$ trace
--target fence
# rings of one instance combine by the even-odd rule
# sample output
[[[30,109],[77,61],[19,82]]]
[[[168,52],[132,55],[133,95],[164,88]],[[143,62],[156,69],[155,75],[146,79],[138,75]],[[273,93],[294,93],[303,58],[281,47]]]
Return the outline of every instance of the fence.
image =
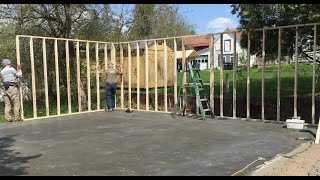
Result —
[[[108,62],[112,62],[116,66],[125,63],[127,69],[119,84],[120,90],[117,99],[117,107],[149,111],[170,112],[170,108],[177,102],[178,75],[177,68],[177,59],[176,55],[178,50],[182,50],[182,63],[186,62],[186,48],[190,48],[190,42],[184,43],[189,38],[205,35],[195,35],[122,42],[118,43],[72,39],[34,36],[16,35],[16,42],[17,64],[23,64],[25,68],[23,83],[31,84],[32,96],[32,118],[30,114],[26,119],[38,118],[40,103],[45,106],[45,117],[96,111],[101,111],[101,106],[104,102],[103,93],[104,82],[100,80]],[[237,52],[237,31],[210,33],[209,59],[210,67],[209,85],[211,107],[219,117],[232,118],[254,119],[264,121],[281,121],[281,67],[282,51],[289,51],[294,50],[281,46],[284,42],[283,34],[295,31],[294,54],[294,76],[293,99],[293,117],[298,117],[298,71],[299,51],[305,39],[299,41],[299,32],[303,32],[306,38],[306,28],[313,38],[312,88],[311,117],[311,123],[316,124],[316,93],[317,41],[318,31],[317,27],[320,23],[272,27],[267,27],[250,31],[243,31],[247,36],[246,60],[245,64],[246,68],[246,95],[246,116],[240,115],[237,106],[240,95],[237,96],[237,84],[239,74]],[[270,50],[269,44],[277,45],[276,104],[276,118],[267,120],[266,115],[265,97],[266,61],[266,50]],[[251,85],[251,79],[250,75],[252,58],[251,51],[258,46],[254,38],[261,40],[261,55],[262,62],[261,75],[261,98],[259,108],[252,108]],[[224,52],[224,37],[227,33],[234,38],[232,45],[233,49],[232,92],[232,103],[224,102],[226,94],[224,84],[223,56]],[[219,55],[219,86],[215,87],[215,80],[214,65]],[[67,113],[61,113],[61,98],[67,99]],[[253,118],[250,110],[256,110],[261,107],[260,118]],[[24,99],[21,95],[22,118],[24,118]],[[36,98],[38,93],[44,94],[44,102]],[[225,116],[227,104],[232,113]],[[219,96],[215,98],[215,89],[219,89]],[[273,41],[267,33],[276,38],[277,42]],[[216,35],[220,37],[220,42],[217,42]],[[182,79],[186,84],[186,75]],[[76,102],[78,108],[72,108]],[[52,107],[56,108],[56,112],[52,112]],[[218,51],[215,44],[220,44]],[[170,78],[174,84],[168,83]],[[22,95],[22,87],[19,91]],[[159,101],[163,96],[163,102]],[[33,48],[36,47],[36,54]],[[218,100],[218,105],[214,102]],[[152,80],[152,86],[149,85]],[[61,93],[65,94],[61,97]]]

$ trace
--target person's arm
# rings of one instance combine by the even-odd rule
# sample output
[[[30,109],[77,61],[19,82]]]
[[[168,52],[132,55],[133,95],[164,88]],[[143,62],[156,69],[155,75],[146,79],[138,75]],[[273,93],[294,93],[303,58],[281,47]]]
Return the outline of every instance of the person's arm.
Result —
[[[124,65],[120,64],[120,71],[118,71],[118,75],[123,75],[123,66]]]
[[[106,70],[103,74],[103,78],[105,82],[106,80]]]
[[[20,64],[17,69],[19,71],[16,71],[13,67],[12,70],[13,68],[13,73],[17,78],[21,78],[22,76],[22,67]]]

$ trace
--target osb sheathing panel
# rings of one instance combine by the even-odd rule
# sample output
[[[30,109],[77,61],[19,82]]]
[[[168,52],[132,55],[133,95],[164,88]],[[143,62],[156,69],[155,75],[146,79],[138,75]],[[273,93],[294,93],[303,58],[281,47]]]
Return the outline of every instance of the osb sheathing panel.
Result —
[[[165,70],[164,65],[164,45],[157,45],[157,66],[158,80],[157,87],[164,87],[164,73],[167,72],[167,86],[169,87],[174,85],[174,76],[173,78],[174,70],[174,51],[167,46],[167,70]],[[148,77],[149,81],[148,86],[150,88],[155,88],[155,55],[154,44],[148,48]],[[139,66],[140,64],[140,78],[139,87],[143,89],[146,86],[145,81],[145,59],[146,55],[144,50],[140,49]],[[136,55],[131,55],[131,88],[137,88],[137,59]],[[128,77],[128,60],[127,53],[124,53],[123,65],[124,71],[124,87],[127,88],[129,80]],[[121,82],[119,77],[117,82]],[[121,60],[117,56],[117,60]],[[120,83],[118,83],[118,87],[120,87]]]

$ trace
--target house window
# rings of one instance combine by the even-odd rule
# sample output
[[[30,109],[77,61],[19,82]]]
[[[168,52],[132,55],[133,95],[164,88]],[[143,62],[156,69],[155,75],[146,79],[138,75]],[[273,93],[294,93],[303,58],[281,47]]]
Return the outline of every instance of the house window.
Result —
[[[226,52],[230,52],[231,50],[231,40],[230,39],[228,40],[224,40],[224,51]]]

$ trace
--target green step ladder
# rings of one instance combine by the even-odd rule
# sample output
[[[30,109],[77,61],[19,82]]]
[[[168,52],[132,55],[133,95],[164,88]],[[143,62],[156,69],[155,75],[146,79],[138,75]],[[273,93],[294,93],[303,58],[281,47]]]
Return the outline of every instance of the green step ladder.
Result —
[[[175,105],[174,110],[171,114],[172,117],[175,118],[179,110],[179,106],[181,97],[182,96],[184,100],[182,113],[184,117],[185,116],[187,100],[187,88],[194,88],[195,96],[196,94],[196,99],[198,102],[202,120],[206,120],[206,112],[210,112],[211,117],[214,118],[214,114],[211,110],[211,108],[209,100],[206,92],[203,86],[203,81],[202,76],[195,60],[187,60],[185,64],[183,69],[183,73],[178,89],[178,97],[177,102]],[[183,84],[183,81],[184,73],[189,73],[189,76],[187,84]],[[186,93],[183,93],[183,95],[181,95],[181,90],[184,89]],[[207,107],[208,108],[204,109],[203,104],[204,101]],[[197,82],[199,82],[199,86],[198,88]]]

